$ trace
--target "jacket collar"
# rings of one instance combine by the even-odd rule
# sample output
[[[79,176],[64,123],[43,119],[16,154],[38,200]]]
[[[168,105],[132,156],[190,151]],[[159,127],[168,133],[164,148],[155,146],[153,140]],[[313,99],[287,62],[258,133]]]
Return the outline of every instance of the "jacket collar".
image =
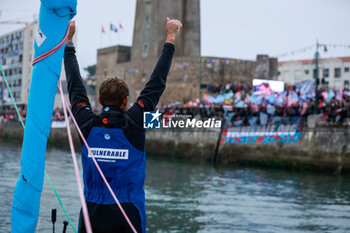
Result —
[[[124,110],[119,107],[113,106],[103,106],[102,111],[102,113],[114,113],[112,112],[124,113]]]

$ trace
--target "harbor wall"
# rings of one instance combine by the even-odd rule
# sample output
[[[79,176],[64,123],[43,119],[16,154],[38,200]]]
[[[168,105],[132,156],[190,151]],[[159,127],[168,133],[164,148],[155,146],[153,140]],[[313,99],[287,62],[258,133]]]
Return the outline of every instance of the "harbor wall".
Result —
[[[147,139],[147,151],[152,154],[173,156],[195,160],[200,159],[212,162],[228,164],[239,164],[276,167],[286,169],[309,170],[322,170],[337,173],[350,173],[350,147],[347,146],[350,141],[350,127],[320,127],[308,128],[304,129],[301,139],[299,143],[269,143],[247,144],[223,144],[219,146],[216,156],[215,152],[219,135],[219,132],[198,130],[181,132],[160,130],[156,131],[148,132]]]
[[[199,129],[156,129],[148,131],[146,137],[146,152],[152,156],[162,156],[201,161],[206,161],[214,163],[229,164],[239,164],[276,167],[287,169],[327,171],[337,173],[350,173],[350,148],[348,144],[350,141],[350,129],[347,125],[339,126],[320,126],[311,124],[311,126],[304,128],[300,143],[277,143],[243,144],[223,144],[218,147],[219,130]],[[0,123],[0,141],[22,144],[23,131],[20,124],[16,122],[8,122],[6,123]],[[48,142],[48,147],[55,147],[69,150],[66,128],[56,128],[51,130]],[[77,151],[80,151],[80,142],[76,131],[73,125],[71,127]]]

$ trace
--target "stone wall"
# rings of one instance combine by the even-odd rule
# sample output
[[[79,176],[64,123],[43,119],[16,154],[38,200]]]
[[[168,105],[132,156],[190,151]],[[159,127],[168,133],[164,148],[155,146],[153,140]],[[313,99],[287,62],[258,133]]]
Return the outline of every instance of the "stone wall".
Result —
[[[131,48],[127,46],[114,46],[110,47],[104,48],[97,50],[97,56],[96,73],[97,77],[106,77],[115,75],[113,67],[118,63],[120,63],[125,62],[130,60],[130,50]],[[96,95],[94,96],[94,100],[97,104],[98,102],[98,98],[97,100],[99,88],[98,90],[98,88],[103,80],[103,78],[97,78],[96,83]]]
[[[319,127],[314,129],[306,129],[303,133],[300,143],[283,143],[261,144],[244,144],[222,145],[219,152],[219,161],[226,163],[237,163],[258,164],[276,166],[309,170],[326,170],[340,173],[341,171],[349,173],[350,169],[350,149],[347,145],[350,139],[349,134],[350,133],[349,128],[323,128]]]
[[[266,79],[273,80],[277,79],[278,75],[278,62],[277,58],[269,58],[269,56],[267,55],[258,55],[256,61],[256,78],[262,79]]]
[[[199,77],[201,71],[202,79],[202,84],[223,84],[243,81],[249,84],[255,76],[256,68],[256,62],[247,60],[230,59],[226,59],[211,57],[202,58],[200,63],[200,57],[174,57],[170,71],[167,80],[167,86],[165,92],[160,100],[160,104],[167,103],[172,103],[178,101],[189,101],[199,97]],[[97,72],[98,82],[96,89],[98,91],[99,86],[106,76],[110,76],[117,75],[127,81],[130,89],[130,95],[129,100],[133,103],[148,80],[156,64],[158,58],[150,58],[146,60],[138,59],[131,62],[126,62],[109,66],[110,58],[107,56],[103,58],[98,58]],[[107,64],[102,65],[105,60]]]
[[[323,170],[341,173],[339,172],[350,173],[350,149],[347,145],[350,140],[350,128],[336,127],[319,127],[312,129],[305,129],[300,143],[280,143],[258,144],[242,144],[220,145],[216,159],[215,152],[219,133],[214,131],[188,131],[180,132],[165,130],[155,130],[147,132],[147,151],[152,154],[174,156],[189,159],[199,159],[214,162],[215,159],[218,163],[231,164],[244,164],[259,165],[292,169],[311,170]]]
[[[182,56],[196,57],[200,56],[200,0],[137,0],[136,9],[133,42],[131,53],[132,60],[139,59],[148,59],[158,57],[166,38],[166,17],[173,18],[182,21],[183,27],[180,32],[176,41],[177,48],[175,52],[175,56],[184,57]]]
[[[327,171],[338,173],[350,173],[350,147],[347,146],[350,139],[350,127],[326,127],[318,126],[314,128],[308,128],[304,130],[300,143],[243,144],[220,145],[216,159],[216,163],[233,164],[243,164],[258,165],[288,169]],[[203,160],[213,162],[218,139],[219,135],[219,131],[199,129],[193,130],[175,130],[163,129],[161,130],[148,130],[146,138],[146,151],[149,155],[158,156],[168,156],[186,159],[197,160]],[[23,130],[18,130],[21,124],[17,123],[0,123],[0,141],[21,143],[23,135]],[[52,129],[47,145],[69,150],[66,129]],[[80,143],[75,129],[71,126],[77,152],[80,148]]]

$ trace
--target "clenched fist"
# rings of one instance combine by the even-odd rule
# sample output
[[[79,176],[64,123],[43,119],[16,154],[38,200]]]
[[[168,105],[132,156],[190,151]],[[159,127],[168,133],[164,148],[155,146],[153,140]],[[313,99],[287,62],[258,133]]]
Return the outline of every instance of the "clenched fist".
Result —
[[[167,33],[167,37],[166,42],[174,44],[175,42],[176,37],[178,34],[182,26],[182,24],[179,20],[173,19],[169,19],[167,16],[167,23],[166,27]]]

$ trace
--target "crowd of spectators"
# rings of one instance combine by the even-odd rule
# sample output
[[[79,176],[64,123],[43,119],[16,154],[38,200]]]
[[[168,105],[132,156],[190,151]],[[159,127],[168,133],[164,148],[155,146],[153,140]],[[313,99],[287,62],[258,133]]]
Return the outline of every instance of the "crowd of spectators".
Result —
[[[0,122],[18,122],[21,120],[19,120],[17,112],[16,113],[15,109],[9,109],[11,110],[6,110],[0,111]],[[26,113],[26,111],[20,109],[19,112],[22,117],[22,120],[25,121]]]
[[[56,108],[56,110],[55,108],[53,112],[53,116],[52,120],[55,121],[64,121],[65,119],[64,115],[63,110],[62,108]]]
[[[220,85],[208,84],[203,88],[206,88],[206,95],[218,96],[219,95],[230,97],[221,101],[210,102],[208,98],[202,98],[201,102],[198,99],[184,103],[176,102],[172,104],[159,106],[159,110],[167,117],[185,117],[206,119],[210,118],[223,119],[226,126],[250,126],[275,124],[302,123],[306,122],[306,118],[315,111],[315,96],[313,92],[311,97],[306,95],[301,89],[296,86],[285,86],[283,93],[277,93],[273,91],[269,93],[256,94],[253,89],[252,85],[243,83],[231,83],[233,84]],[[317,96],[318,94],[317,113],[323,123],[330,124],[340,124],[350,118],[350,91],[348,87],[338,90],[323,87],[318,89]],[[7,110],[0,113],[0,122],[19,121],[16,110]],[[54,109],[52,121],[64,121],[64,115],[62,109]],[[25,119],[26,113],[25,109],[20,111],[23,120]]]
[[[160,111],[166,115],[190,115],[193,117],[205,119],[210,118],[223,119],[226,126],[250,126],[276,124],[289,124],[291,123],[302,124],[306,122],[307,117],[315,112],[315,96],[313,91],[312,96],[308,96],[295,86],[285,86],[285,90],[281,93],[274,93],[273,91],[267,95],[262,94],[259,98],[255,95],[254,99],[259,99],[259,101],[250,101],[254,93],[252,85],[241,83],[235,84],[218,85],[210,84],[204,86],[207,90],[207,95],[225,95],[231,92],[232,99],[226,99],[221,103],[211,103],[203,98],[201,101],[197,100],[191,101],[184,103],[177,102],[173,104],[160,106]],[[317,113],[320,117],[320,121],[326,124],[342,124],[345,120],[350,118],[350,91],[348,87],[341,90],[337,90],[324,87],[320,87],[318,93]],[[270,95],[273,95],[274,100],[271,100]]]
[[[12,121],[14,122],[19,121],[18,115],[15,109],[12,109],[8,110],[0,111],[0,122],[7,122]],[[59,108],[55,108],[57,109],[54,109],[52,119],[54,121],[64,121],[65,118],[64,117],[63,110]],[[25,121],[26,115],[26,111],[25,109],[21,110],[20,108],[19,112],[21,116],[23,121]]]

